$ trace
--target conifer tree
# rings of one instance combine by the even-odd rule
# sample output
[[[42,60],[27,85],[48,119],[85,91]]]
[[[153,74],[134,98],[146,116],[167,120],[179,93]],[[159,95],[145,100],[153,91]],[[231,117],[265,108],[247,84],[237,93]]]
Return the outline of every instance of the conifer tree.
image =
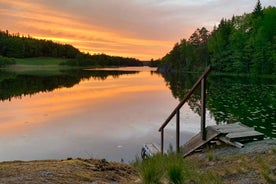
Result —
[[[255,18],[256,18],[260,16],[263,16],[263,12],[262,7],[260,0],[258,0],[253,12],[254,19]]]

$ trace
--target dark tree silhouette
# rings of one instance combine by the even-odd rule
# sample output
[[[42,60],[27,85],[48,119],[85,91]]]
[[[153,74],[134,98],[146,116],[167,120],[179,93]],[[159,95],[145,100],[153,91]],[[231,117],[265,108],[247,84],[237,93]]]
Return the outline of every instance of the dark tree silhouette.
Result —
[[[253,12],[253,15],[256,19],[256,17],[263,16],[263,12],[260,0],[258,0]]]
[[[115,56],[109,56],[105,54],[100,54],[92,55],[85,53],[80,52],[79,50],[71,45],[67,44],[59,44],[54,42],[50,40],[41,40],[35,39],[29,36],[20,35],[19,33],[14,34],[10,34],[8,30],[6,31],[0,31],[0,56],[2,56],[0,59],[0,65],[13,64],[13,60],[6,58],[21,58],[44,57],[66,58],[69,60],[65,62],[64,61],[63,65],[86,66],[143,66],[143,63],[137,59],[133,58],[127,58]]]

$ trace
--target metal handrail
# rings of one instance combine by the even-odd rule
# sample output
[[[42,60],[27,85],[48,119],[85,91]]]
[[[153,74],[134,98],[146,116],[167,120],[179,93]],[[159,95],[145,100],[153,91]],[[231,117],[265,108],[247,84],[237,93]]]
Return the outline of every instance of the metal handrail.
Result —
[[[190,90],[189,92],[184,98],[177,106],[172,112],[166,120],[161,126],[159,129],[159,132],[161,132],[161,151],[163,154],[164,136],[164,129],[168,124],[172,118],[176,115],[176,123],[177,121],[176,127],[177,131],[176,132],[176,148],[179,153],[179,133],[180,135],[179,128],[180,114],[179,112],[182,107],[187,101],[201,83],[202,89],[201,95],[202,103],[202,109],[201,107],[202,113],[201,111],[202,117],[201,126],[203,133],[203,140],[205,136],[204,128],[205,129],[205,87],[206,87],[205,80],[207,76],[211,71],[211,67],[208,67],[205,71],[196,82]]]

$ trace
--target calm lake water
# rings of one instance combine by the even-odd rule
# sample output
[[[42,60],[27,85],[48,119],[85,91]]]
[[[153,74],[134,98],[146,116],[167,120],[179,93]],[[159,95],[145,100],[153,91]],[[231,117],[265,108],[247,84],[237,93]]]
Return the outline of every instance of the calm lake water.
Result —
[[[30,71],[13,72],[9,71],[0,71],[0,161],[15,160],[56,159],[64,159],[68,157],[103,158],[114,161],[123,161],[127,162],[134,160],[136,155],[140,155],[141,146],[146,143],[160,143],[160,135],[158,129],[195,81],[200,74],[195,74],[164,76],[155,72],[152,68],[144,67],[140,68],[122,68],[114,69],[61,71],[50,73]],[[230,123],[241,122],[265,133],[268,138],[276,138],[276,85],[275,80],[255,79],[213,76],[208,79],[207,112],[207,125],[212,125],[218,123]],[[181,145],[200,131],[199,96],[197,92],[181,110]],[[174,118],[165,130],[165,145],[175,144],[175,123]]]

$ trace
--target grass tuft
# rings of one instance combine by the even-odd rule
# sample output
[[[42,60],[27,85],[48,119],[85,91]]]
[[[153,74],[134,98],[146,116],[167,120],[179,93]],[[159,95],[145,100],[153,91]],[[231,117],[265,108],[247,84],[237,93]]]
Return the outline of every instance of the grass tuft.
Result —
[[[167,171],[168,178],[171,183],[176,184],[180,184],[184,183],[185,173],[185,167],[183,159],[180,155],[169,155],[169,159]]]
[[[263,178],[264,178],[267,183],[272,183],[276,182],[276,180],[275,176],[274,176],[268,172],[266,171],[262,171],[261,174]]]
[[[221,180],[219,176],[211,173],[208,174],[200,172],[200,171],[196,165],[188,160],[183,159],[182,155],[172,153],[168,155],[156,155],[153,157],[147,159],[140,162],[136,160],[135,164],[137,168],[138,167],[141,178],[145,184],[153,184],[153,183],[157,184],[162,182],[167,181],[172,184],[176,184],[189,183],[193,182],[200,183],[208,181],[210,183],[220,183]]]
[[[206,174],[199,175],[199,181],[197,183],[212,184],[221,184],[223,183],[220,178],[217,174],[211,172],[207,172]]]
[[[164,157],[161,155],[157,155],[155,156],[142,161],[140,166],[139,167],[139,171],[144,183],[145,184],[156,184],[160,183],[162,178],[164,174],[164,167],[166,164],[165,157]]]
[[[207,154],[206,156],[207,156],[208,161],[213,161],[218,160],[217,156],[215,155],[214,151],[210,150]]]

